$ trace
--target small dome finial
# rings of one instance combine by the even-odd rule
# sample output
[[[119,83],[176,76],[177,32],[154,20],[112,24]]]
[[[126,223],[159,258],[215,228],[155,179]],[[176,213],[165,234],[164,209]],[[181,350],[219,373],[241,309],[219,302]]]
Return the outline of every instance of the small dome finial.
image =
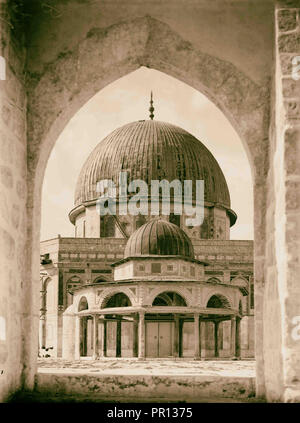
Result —
[[[153,100],[153,94],[151,90],[150,106],[149,111],[150,111],[150,115],[149,116],[152,121],[154,117],[154,115],[153,111],[154,113]]]

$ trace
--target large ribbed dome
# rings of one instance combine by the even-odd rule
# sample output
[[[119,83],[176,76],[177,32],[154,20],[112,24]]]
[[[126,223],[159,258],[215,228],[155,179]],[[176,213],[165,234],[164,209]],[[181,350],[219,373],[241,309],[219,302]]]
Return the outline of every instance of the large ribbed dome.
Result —
[[[155,219],[148,222],[135,231],[128,240],[125,249],[124,258],[156,255],[165,256],[181,256],[190,258],[194,258],[194,253],[192,244],[189,238],[184,231],[177,226],[171,223],[161,219]]]
[[[152,180],[160,180],[164,179],[171,181],[175,179],[183,180],[204,180],[205,188],[205,201],[222,205],[230,209],[230,196],[225,178],[216,160],[207,148],[196,138],[181,128],[168,123],[149,120],[130,123],[117,129],[101,141],[89,156],[82,169],[77,183],[75,195],[75,206],[79,206],[85,202],[97,199],[99,195],[96,190],[96,183],[104,179],[111,179],[118,185],[119,171],[128,172],[128,183],[135,179],[142,179],[150,186]]]

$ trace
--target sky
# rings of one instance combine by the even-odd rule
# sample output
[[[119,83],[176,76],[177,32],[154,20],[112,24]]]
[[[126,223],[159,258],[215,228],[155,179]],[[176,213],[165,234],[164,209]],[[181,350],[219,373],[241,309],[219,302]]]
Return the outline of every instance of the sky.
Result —
[[[231,207],[237,214],[238,218],[236,223],[231,229],[230,239],[253,239],[253,192],[250,165],[241,140],[223,113],[205,96],[195,89],[176,79],[158,71],[142,67],[107,86],[89,100],[70,120],[58,138],[49,158],[44,179],[42,198],[42,213],[41,240],[55,238],[59,234],[66,237],[74,237],[74,226],[69,222],[68,213],[74,206],[74,196],[77,179],[80,171],[86,159],[98,143],[107,135],[115,129],[130,122],[149,118],[149,110],[150,91],[153,91],[155,114],[154,119],[171,123],[181,127],[199,139],[211,152],[218,162],[226,178],[231,198]]]

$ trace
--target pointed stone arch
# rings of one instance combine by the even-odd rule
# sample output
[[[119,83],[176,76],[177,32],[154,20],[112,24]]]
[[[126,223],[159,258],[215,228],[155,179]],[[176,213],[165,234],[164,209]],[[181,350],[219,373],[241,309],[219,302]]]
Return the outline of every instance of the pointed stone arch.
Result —
[[[173,290],[166,290],[157,295],[154,299],[152,303],[152,306],[187,306],[187,304],[185,300],[182,295],[181,295],[176,292],[171,291]]]
[[[265,224],[266,180],[268,168],[269,86],[259,86],[231,63],[201,52],[166,24],[149,16],[145,16],[115,24],[106,28],[90,28],[81,41],[69,52],[61,52],[53,62],[47,64],[41,72],[28,76],[28,111],[27,116],[28,160],[27,235],[28,257],[27,286],[32,288],[26,291],[28,304],[38,304],[39,270],[39,240],[41,209],[41,193],[44,174],[49,155],[59,135],[73,115],[96,93],[110,83],[142,66],[146,66],[166,73],[186,83],[206,95],[225,115],[241,138],[251,164],[254,188],[254,206],[256,210],[254,219],[255,241],[255,261],[259,264],[255,269],[256,289],[256,308],[262,310],[263,300],[265,239],[264,232]],[[29,358],[34,355],[34,345],[37,345],[38,317],[33,317],[30,338],[26,344],[26,354]],[[263,341],[256,347],[257,366],[258,374],[263,375]],[[35,368],[30,366],[29,381],[34,377]],[[261,332],[256,335],[262,337],[262,327],[259,323],[256,328]],[[262,311],[257,314],[262,320]],[[262,376],[259,383],[264,384]],[[33,310],[33,316],[38,314]]]
[[[94,284],[99,283],[99,284],[105,282],[103,283],[111,281],[111,278],[110,278],[106,276],[100,275],[102,276],[97,276],[95,279],[94,278],[92,283]]]
[[[131,303],[132,307],[137,305],[137,299],[134,295],[130,288],[123,287],[121,288],[107,288],[102,291],[100,296],[98,300],[97,299],[97,304],[99,304],[99,308],[104,308],[108,300],[112,297],[117,294],[122,294],[126,295],[129,299]]]
[[[82,296],[79,301],[78,304],[78,310],[79,312],[84,310],[88,310],[89,307],[87,298],[85,297],[87,296]]]
[[[222,283],[221,280],[215,277],[211,277],[205,282],[210,283],[220,284]]]
[[[151,290],[151,291],[149,295],[147,297],[145,301],[146,304],[151,306],[152,305],[154,300],[160,295],[167,292],[171,292],[176,294],[180,297],[182,298],[186,305],[187,306],[191,306],[193,302],[193,298],[191,294],[188,290],[183,287],[177,287],[173,286],[171,287],[173,288],[169,289],[165,286],[161,286]]]
[[[130,307],[133,305],[132,304],[129,297],[123,292],[119,292],[115,293],[110,296],[106,297],[106,299],[102,302],[101,307],[102,308],[124,307]]]
[[[211,295],[210,296],[206,305],[207,308],[228,308],[228,309],[232,308],[231,304],[229,300],[225,295],[219,293],[215,293]]]

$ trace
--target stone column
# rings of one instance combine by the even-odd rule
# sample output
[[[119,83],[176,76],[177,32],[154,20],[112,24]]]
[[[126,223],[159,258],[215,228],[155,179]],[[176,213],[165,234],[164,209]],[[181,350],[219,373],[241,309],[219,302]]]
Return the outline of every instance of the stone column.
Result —
[[[182,343],[183,335],[183,329],[184,321],[184,317],[179,319],[179,357],[182,357],[183,353],[183,341]]]
[[[246,353],[249,348],[249,318],[248,316],[244,316],[241,320],[240,324],[241,326],[240,330],[241,334],[241,352],[246,349]]]
[[[200,358],[200,343],[199,318],[199,313],[194,313],[194,358],[195,360],[199,360]]]
[[[39,345],[40,349],[45,347],[46,345],[46,316],[47,312],[46,305],[46,294],[47,296],[46,284],[43,277],[41,279],[41,292],[40,290],[41,295],[40,302],[41,306],[40,313],[40,324]]]
[[[138,343],[139,347],[138,348],[138,357],[141,361],[142,360],[145,358],[145,315],[144,311],[140,311],[142,312],[139,312],[139,317],[138,336],[139,336]]]
[[[40,349],[45,348],[46,344],[46,315],[42,316],[40,320],[39,333],[39,347]]]
[[[219,356],[219,339],[218,335],[219,325],[220,322],[219,321],[215,321],[214,324],[214,339],[215,353],[215,357],[218,358]]]
[[[105,319],[104,321],[103,330],[104,328],[103,335],[103,356],[106,357],[107,355],[107,322]]]
[[[106,344],[107,346],[106,337],[107,323],[104,319],[101,323],[101,336],[102,340],[101,345],[101,355],[102,357],[106,357]]]
[[[138,314],[134,314],[133,319],[133,357],[138,357]]]
[[[174,357],[179,357],[179,342],[180,344],[179,335],[179,316],[175,314],[174,317],[174,343],[173,347],[174,353]]]
[[[88,354],[88,316],[85,316],[81,318],[82,328],[82,340],[81,338],[82,346],[82,350],[83,356],[87,356]]]
[[[93,318],[93,359],[96,360],[99,356],[99,352],[98,347],[99,349],[98,332],[99,332],[98,329],[99,328],[98,324],[99,320],[99,316],[98,315],[94,315]]]
[[[299,284],[300,262],[300,140],[300,98],[299,94],[300,80],[300,46],[299,39],[300,27],[299,20],[300,6],[299,1],[283,0],[277,0],[275,14],[275,74],[274,95],[276,99],[273,103],[275,113],[271,126],[269,157],[270,169],[268,173],[269,187],[269,192],[267,208],[265,212],[268,217],[265,232],[268,237],[264,269],[265,279],[265,293],[266,299],[263,303],[263,339],[256,336],[256,348],[262,344],[263,364],[263,369],[265,376],[265,393],[268,401],[300,402],[300,344],[299,340],[300,304],[300,288]],[[255,320],[257,320],[257,300],[255,296]],[[257,284],[255,279],[255,290],[257,293]],[[260,372],[256,372],[259,379]]]
[[[206,346],[205,339],[205,321],[204,321],[200,319],[199,324],[199,330],[200,348],[200,354],[201,360],[205,361],[205,350]]]
[[[235,354],[236,358],[240,359],[240,320],[242,320],[238,317],[236,317],[236,339]]]
[[[116,339],[116,357],[121,357],[121,347],[122,335],[121,330],[122,316],[117,316],[117,322]]]
[[[231,355],[232,359],[235,358],[236,350],[236,319],[233,315],[231,318]]]
[[[74,354],[75,360],[79,360],[80,358],[80,340],[81,324],[80,319],[82,319],[78,316],[76,316],[75,319],[75,350]]]
[[[85,344],[86,352],[86,356],[88,356],[92,357],[93,353],[93,349],[92,351],[93,345],[93,316],[87,316],[85,322],[86,326],[85,327],[86,333]]]
[[[75,331],[76,317],[73,313],[65,312],[63,316],[63,331],[62,338],[63,342],[62,351],[62,358],[68,360],[74,360],[75,358]]]

